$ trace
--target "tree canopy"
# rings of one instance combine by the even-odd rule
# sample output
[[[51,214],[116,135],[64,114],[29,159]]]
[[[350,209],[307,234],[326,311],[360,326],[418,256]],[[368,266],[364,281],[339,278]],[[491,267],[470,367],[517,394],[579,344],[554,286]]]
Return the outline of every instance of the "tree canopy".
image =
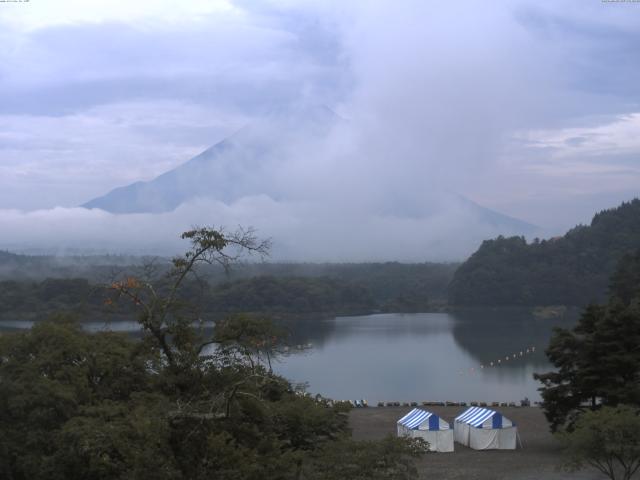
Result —
[[[522,237],[501,237],[483,242],[479,249],[457,270],[449,287],[449,302],[456,305],[525,305],[571,305],[583,307],[592,302],[606,301],[608,283],[620,259],[625,255],[634,252],[640,245],[640,199],[635,199],[612,209],[603,211],[595,215],[589,226],[577,226],[563,236],[545,240],[535,240],[530,244]]]
[[[640,467],[640,418],[637,407],[619,406],[617,407],[604,407],[599,410],[586,412],[577,420],[573,430],[569,432],[564,432],[560,437],[563,442],[568,459],[566,466],[570,470],[577,470],[588,465],[598,470],[610,479],[630,480]]]
[[[544,385],[541,389],[546,415],[553,429],[572,428],[577,417],[585,410],[598,408],[602,405],[614,406],[620,404],[640,405],[640,306],[640,297],[633,281],[638,278],[640,270],[640,254],[634,253],[621,261],[611,283],[610,300],[606,305],[590,305],[583,313],[577,325],[572,329],[556,329],[546,351],[547,355],[556,368],[553,372],[534,375]]]
[[[88,478],[93,479],[153,479],[292,480],[340,478],[415,479],[416,471],[410,459],[426,451],[423,442],[395,438],[364,444],[352,441],[347,428],[346,405],[308,396],[269,369],[269,357],[278,354],[281,338],[277,329],[264,319],[245,316],[233,317],[217,323],[211,335],[194,326],[194,312],[181,299],[182,289],[201,263],[219,262],[228,267],[245,251],[265,253],[265,244],[256,240],[251,232],[224,233],[218,230],[196,229],[183,237],[191,241],[191,247],[186,254],[173,260],[174,268],[160,279],[125,277],[111,283],[112,302],[129,302],[138,312],[143,334],[141,341],[113,332],[88,333],[65,316],[36,325],[29,331],[0,335],[0,462],[2,478],[16,480]]]

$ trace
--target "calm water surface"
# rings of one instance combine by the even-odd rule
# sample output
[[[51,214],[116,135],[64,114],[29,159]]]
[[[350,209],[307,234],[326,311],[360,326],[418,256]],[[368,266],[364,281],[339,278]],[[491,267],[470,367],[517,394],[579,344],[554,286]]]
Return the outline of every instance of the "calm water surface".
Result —
[[[380,401],[518,401],[526,397],[532,400],[539,400],[538,385],[531,376],[535,372],[544,372],[552,369],[544,354],[553,326],[570,327],[575,319],[538,320],[528,312],[515,310],[507,311],[482,309],[462,313],[382,314],[309,321],[297,325],[293,332],[293,343],[311,344],[312,348],[302,353],[292,353],[273,364],[276,371],[296,383],[308,382],[308,391],[337,399],[367,399],[371,404]],[[136,322],[113,322],[107,325],[101,322],[85,324],[88,329],[94,331],[106,328],[133,333],[139,328]],[[4,322],[0,323],[0,331],[30,328],[31,322]]]
[[[385,314],[337,318],[323,322],[306,333],[314,347],[309,352],[290,356],[274,367],[279,373],[295,382],[309,382],[309,391],[338,399],[367,399],[370,403],[380,401],[519,401],[525,397],[539,401],[538,384],[532,377],[533,372],[545,372],[552,368],[543,354],[554,326],[570,327],[575,319],[553,320],[536,320],[529,312],[480,310],[456,314],[434,313],[412,314]]]

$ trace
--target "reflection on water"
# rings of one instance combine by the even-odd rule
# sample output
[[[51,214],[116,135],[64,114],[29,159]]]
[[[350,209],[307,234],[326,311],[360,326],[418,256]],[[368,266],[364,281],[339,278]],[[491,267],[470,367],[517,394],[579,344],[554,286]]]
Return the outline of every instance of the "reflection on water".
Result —
[[[275,367],[278,372],[295,382],[309,381],[310,391],[334,398],[349,399],[366,398],[369,402],[386,401],[421,401],[425,400],[446,401],[518,401],[526,397],[532,400],[539,400],[538,385],[532,378],[533,372],[543,372],[552,368],[543,354],[554,326],[569,327],[576,319],[555,320],[551,321],[534,319],[528,310],[496,311],[485,309],[453,314],[436,313],[418,314],[386,314],[338,318],[316,323],[299,342],[310,342],[315,346],[309,353],[287,357]],[[495,367],[488,366],[493,360]]]
[[[385,314],[302,321],[290,327],[292,344],[313,344],[312,350],[286,356],[274,365],[274,370],[295,382],[309,382],[309,391],[338,399],[366,399],[370,402],[385,401],[475,401],[518,401],[525,397],[539,400],[538,385],[532,378],[533,372],[543,372],[552,368],[543,354],[554,326],[569,327],[576,318],[554,321],[534,319],[528,311],[481,309],[452,314],[438,313],[410,314]],[[140,331],[137,322],[92,322],[84,325],[88,330],[97,331],[106,329],[135,333]],[[0,322],[0,331],[32,327],[32,322]],[[535,352],[526,353],[526,348],[535,347]],[[493,360],[495,367],[488,366]]]

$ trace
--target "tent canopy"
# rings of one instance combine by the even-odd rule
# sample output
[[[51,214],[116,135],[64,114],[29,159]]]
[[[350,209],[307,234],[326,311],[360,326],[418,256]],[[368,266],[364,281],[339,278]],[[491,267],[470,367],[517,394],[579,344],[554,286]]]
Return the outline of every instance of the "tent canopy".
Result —
[[[436,415],[431,412],[417,408],[415,408],[398,420],[398,424],[408,429],[440,430],[449,429],[448,423],[443,421]]]
[[[503,416],[499,412],[481,407],[470,407],[455,419],[456,422],[460,422],[476,428],[488,428],[501,429],[501,428],[513,426],[512,422]]]

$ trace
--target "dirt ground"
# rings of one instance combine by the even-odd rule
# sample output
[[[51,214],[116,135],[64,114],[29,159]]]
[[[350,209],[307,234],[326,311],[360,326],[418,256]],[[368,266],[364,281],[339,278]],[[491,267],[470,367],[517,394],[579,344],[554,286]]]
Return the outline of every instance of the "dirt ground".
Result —
[[[523,446],[514,451],[476,451],[455,443],[455,453],[429,453],[419,460],[418,466],[421,478],[449,480],[449,479],[480,480],[536,480],[540,479],[557,480],[599,480],[606,478],[592,469],[576,473],[567,473],[559,470],[562,458],[556,441],[549,432],[548,424],[540,408],[534,407],[524,408],[506,407],[495,409],[514,422],[518,427]],[[396,421],[409,411],[413,407],[377,407],[369,408],[353,409],[350,415],[350,423],[354,438],[362,440],[379,439],[389,434],[396,434]],[[450,423],[465,407],[430,407],[425,408],[439,415]]]

